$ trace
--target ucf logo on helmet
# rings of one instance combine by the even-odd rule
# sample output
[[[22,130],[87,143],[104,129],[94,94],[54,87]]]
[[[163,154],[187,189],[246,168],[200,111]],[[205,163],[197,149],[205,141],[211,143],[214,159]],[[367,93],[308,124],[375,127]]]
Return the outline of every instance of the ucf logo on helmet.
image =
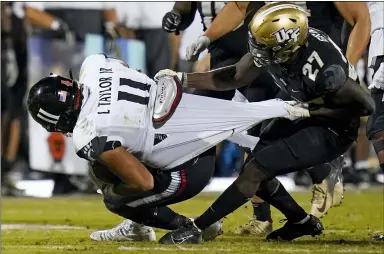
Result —
[[[291,28],[287,30],[284,29],[286,28],[283,28],[272,34],[273,35],[275,36],[277,43],[282,43],[287,41],[292,40],[295,42],[299,40],[298,39],[300,32],[300,27],[298,27],[295,29]]]

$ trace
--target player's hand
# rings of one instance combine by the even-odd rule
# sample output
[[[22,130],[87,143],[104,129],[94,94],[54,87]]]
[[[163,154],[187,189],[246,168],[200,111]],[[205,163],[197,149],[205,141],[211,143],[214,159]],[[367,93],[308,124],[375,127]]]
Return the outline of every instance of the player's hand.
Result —
[[[154,79],[157,83],[161,78],[168,76],[172,76],[170,77],[176,76],[181,82],[183,85],[185,78],[184,80],[185,73],[183,72],[176,72],[172,70],[168,69],[163,69],[165,70],[161,70],[155,75]]]
[[[371,85],[367,88],[371,89],[373,88],[380,89],[384,90],[384,63],[383,61],[380,65],[379,69],[376,72],[373,77],[373,78]]]
[[[284,117],[284,118],[288,119],[292,121],[299,119],[299,118],[310,117],[310,114],[308,108],[308,104],[294,101],[286,101],[284,107],[286,109],[289,115]]]
[[[202,35],[193,43],[187,47],[186,52],[186,60],[190,62],[194,62],[198,60],[200,53],[207,49],[208,45],[210,44],[210,40],[207,36],[203,35]]]
[[[181,16],[180,14],[175,12],[176,11],[170,11],[172,12],[167,12],[164,16],[162,22],[162,29],[169,33],[175,33],[177,36],[180,32],[179,29],[181,22]]]
[[[71,45],[73,45],[75,42],[75,36],[74,32],[70,30],[69,26],[63,21],[59,19],[58,19],[51,23],[51,28],[56,34],[58,38],[65,40],[66,44]]]

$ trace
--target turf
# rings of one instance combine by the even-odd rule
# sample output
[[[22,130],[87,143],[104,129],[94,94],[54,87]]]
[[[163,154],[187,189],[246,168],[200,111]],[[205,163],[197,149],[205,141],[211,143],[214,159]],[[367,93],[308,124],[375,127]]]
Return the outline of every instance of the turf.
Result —
[[[361,193],[345,193],[345,198],[341,207],[331,209],[326,217],[322,220],[326,230],[322,236],[315,238],[305,236],[290,243],[269,243],[264,240],[249,236],[238,236],[233,233],[236,228],[247,221],[251,215],[251,209],[249,205],[241,208],[223,220],[225,233],[213,242],[208,242],[198,245],[165,246],[154,243],[112,242],[106,243],[94,242],[89,239],[89,234],[95,229],[109,228],[122,221],[119,217],[108,212],[103,205],[101,196],[73,197],[67,197],[47,199],[25,199],[3,198],[2,203],[2,224],[39,224],[84,226],[84,229],[36,229],[2,230],[2,253],[6,254],[53,253],[76,253],[99,254],[139,253],[144,254],[167,253],[384,253],[384,243],[370,242],[370,237],[375,234],[384,231],[383,189],[366,191]],[[197,215],[209,206],[217,195],[201,195],[186,202],[174,205],[175,210],[191,217]],[[310,193],[293,194],[297,201],[308,210],[310,199]],[[284,218],[277,210],[273,210],[274,228],[282,226],[278,221]],[[156,230],[158,239],[164,234],[164,230]]]

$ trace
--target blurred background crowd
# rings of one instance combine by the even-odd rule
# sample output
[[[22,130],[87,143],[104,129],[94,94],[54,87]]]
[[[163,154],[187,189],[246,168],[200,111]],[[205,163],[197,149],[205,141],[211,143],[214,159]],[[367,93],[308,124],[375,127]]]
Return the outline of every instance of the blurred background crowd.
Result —
[[[21,180],[53,179],[54,183],[53,195],[58,195],[82,192],[94,193],[94,188],[85,175],[81,173],[77,174],[75,170],[69,174],[54,167],[43,169],[30,162],[39,151],[30,145],[31,135],[37,135],[30,123],[25,105],[25,96],[31,84],[52,72],[66,75],[69,68],[72,68],[76,78],[82,62],[88,54],[101,52],[121,58],[129,63],[131,67],[138,68],[152,78],[160,69],[170,69],[186,72],[210,70],[210,52],[204,52],[196,63],[185,61],[186,48],[202,34],[207,25],[202,23],[202,16],[198,11],[192,24],[184,31],[177,35],[163,31],[162,21],[165,14],[173,9],[174,2],[1,2],[1,104],[2,110],[1,121],[1,178],[3,195],[26,195],[23,190],[16,187],[15,183]],[[355,145],[345,156],[344,183],[360,187],[377,184],[383,181],[377,160],[370,143],[365,136],[365,117],[361,122],[361,133]],[[229,177],[238,174],[244,160],[245,152],[233,143],[226,141],[218,146],[215,177]],[[39,142],[47,142],[55,162],[60,161],[68,148],[62,145],[66,139],[62,137],[47,136]],[[361,81],[366,88],[371,82],[371,74],[367,66],[367,58],[366,53],[356,66]],[[311,181],[305,172],[291,175],[296,185],[311,186]],[[216,6],[225,2],[216,2]]]

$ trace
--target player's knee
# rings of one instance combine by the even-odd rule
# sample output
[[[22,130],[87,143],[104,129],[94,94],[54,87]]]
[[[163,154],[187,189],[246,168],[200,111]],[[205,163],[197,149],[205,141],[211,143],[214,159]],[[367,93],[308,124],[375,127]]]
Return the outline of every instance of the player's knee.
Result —
[[[261,182],[265,180],[267,177],[264,173],[262,169],[260,169],[260,166],[253,160],[247,164],[244,168],[243,172],[242,173],[238,178],[235,183],[238,188],[246,197],[251,198],[254,196]]]
[[[107,209],[108,210],[113,213],[119,215],[119,211],[120,211],[123,205],[123,204],[115,202],[108,200],[105,196],[104,200],[104,204]]]
[[[138,213],[139,209],[135,208],[129,207],[126,205],[119,202],[112,202],[104,200],[105,207],[111,212],[124,218],[133,220],[137,217],[135,215]]]
[[[272,180],[268,180],[261,182],[258,192],[255,194],[261,197],[269,196],[273,196],[277,191],[280,185],[280,182],[276,179],[278,178],[273,178]]]

